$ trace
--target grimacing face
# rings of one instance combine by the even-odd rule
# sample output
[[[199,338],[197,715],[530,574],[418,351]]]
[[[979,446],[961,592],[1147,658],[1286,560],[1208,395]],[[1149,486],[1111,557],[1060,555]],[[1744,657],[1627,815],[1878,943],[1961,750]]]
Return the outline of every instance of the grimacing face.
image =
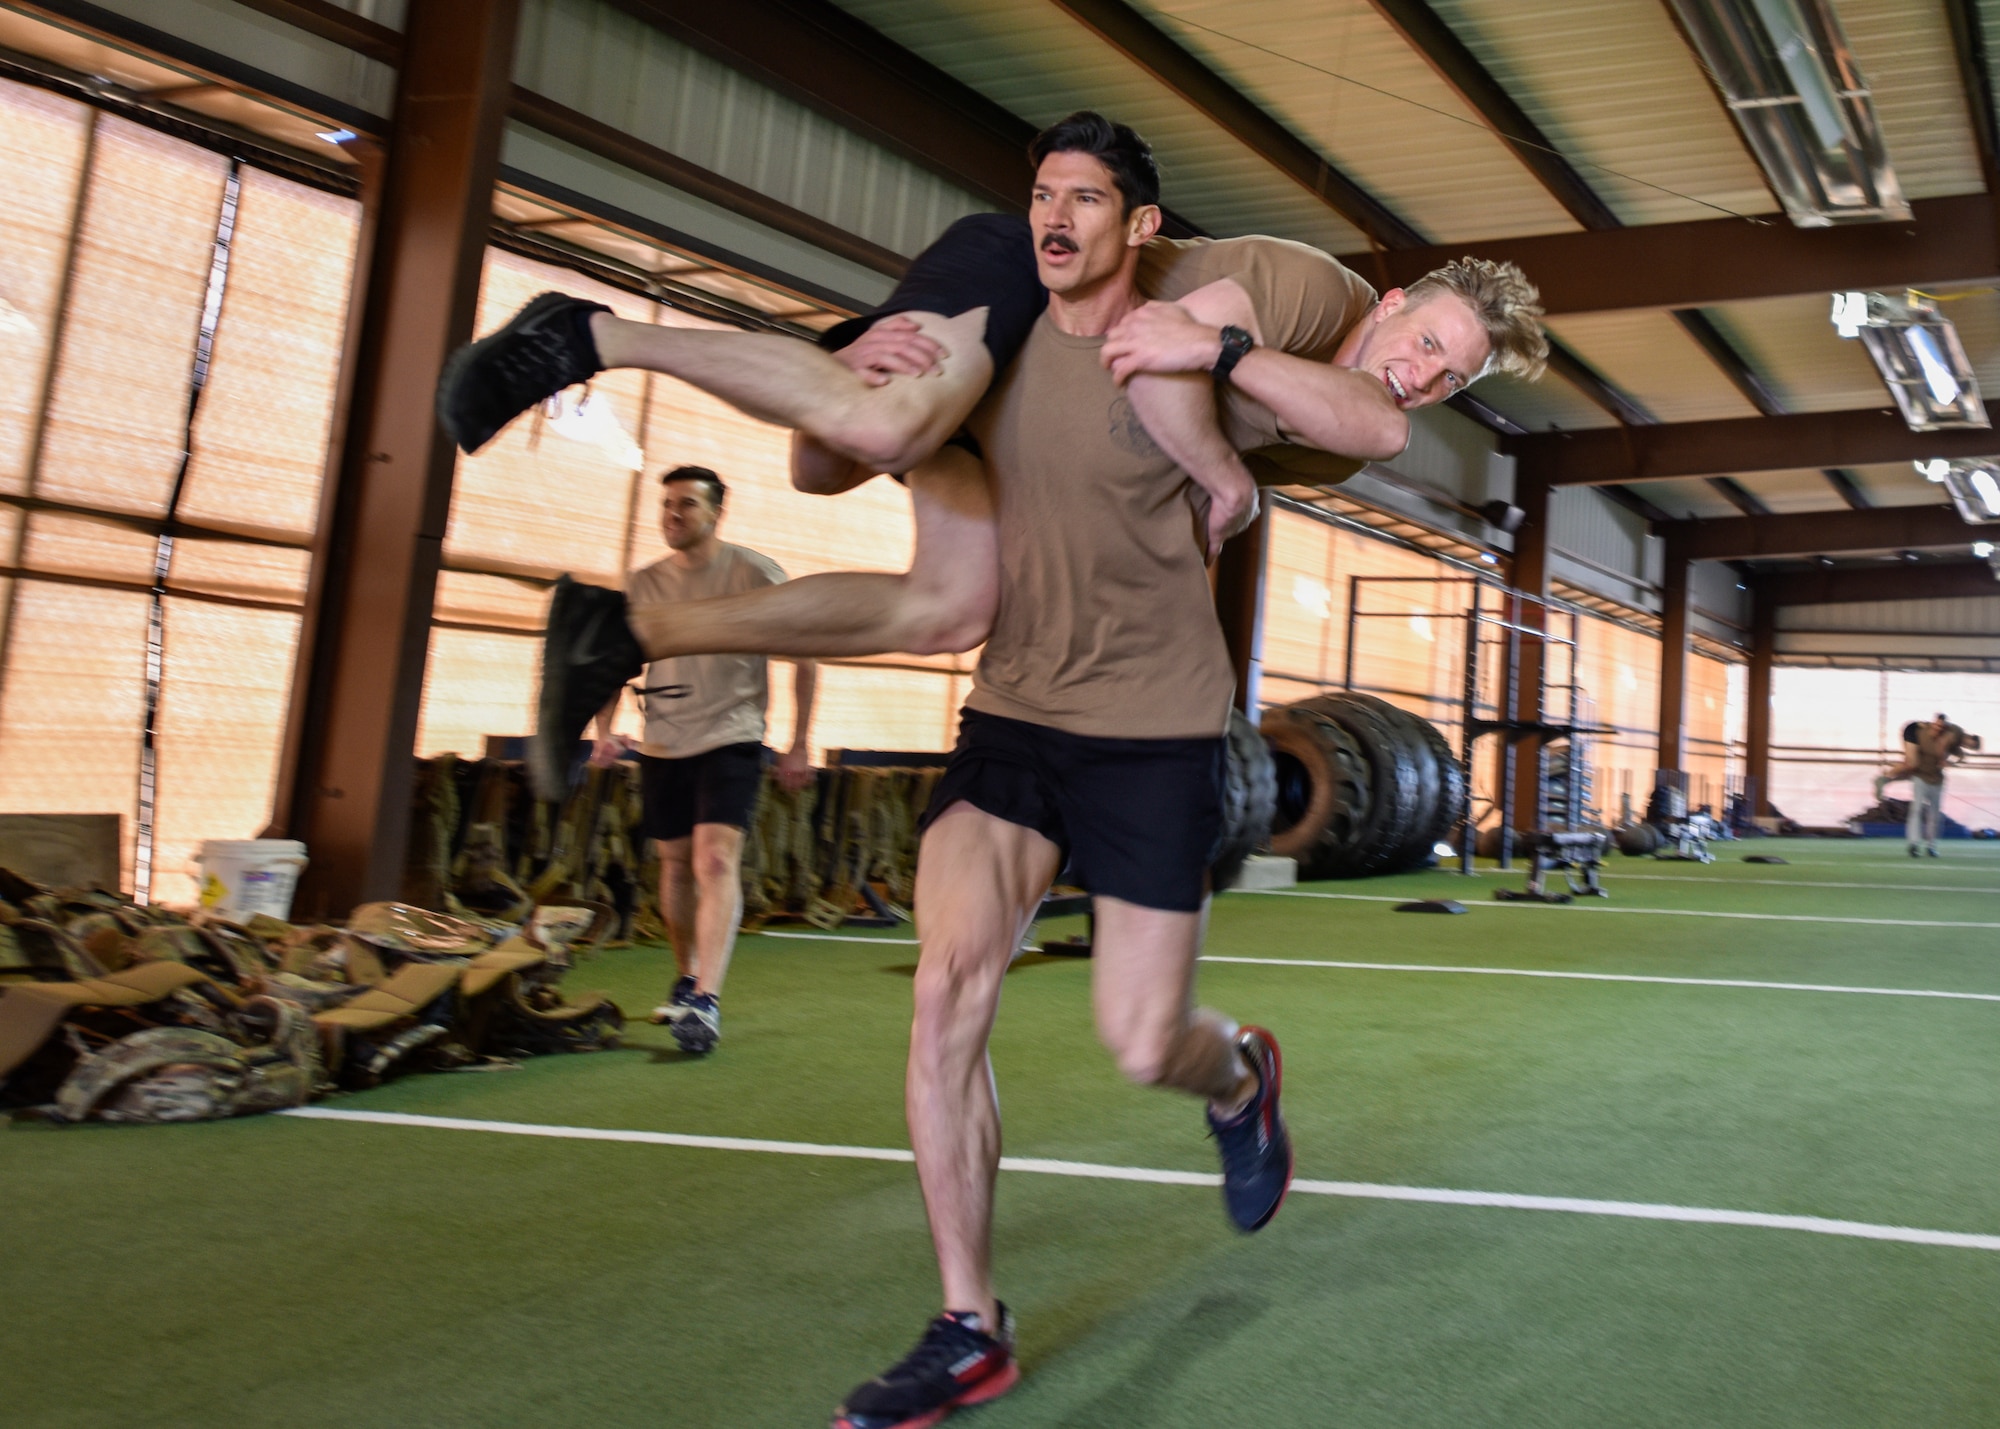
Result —
[[[1413,304],[1404,289],[1391,289],[1362,320],[1337,360],[1343,366],[1368,373],[1382,381],[1399,407],[1406,410],[1434,404],[1464,389],[1483,369],[1491,353],[1490,340],[1471,307],[1453,292],[1439,292]]]
[[[709,489],[704,483],[689,479],[664,483],[661,513],[661,530],[667,545],[673,550],[685,550],[700,543],[713,532],[719,519],[719,512],[712,501]]]
[[[1030,215],[1040,281],[1053,294],[1081,292],[1115,274],[1126,260],[1128,251],[1144,243],[1157,227],[1158,208],[1150,205],[1135,207],[1129,215],[1123,212],[1124,200],[1109,169],[1096,157],[1076,151],[1050,153],[1039,167],[1032,193]]]

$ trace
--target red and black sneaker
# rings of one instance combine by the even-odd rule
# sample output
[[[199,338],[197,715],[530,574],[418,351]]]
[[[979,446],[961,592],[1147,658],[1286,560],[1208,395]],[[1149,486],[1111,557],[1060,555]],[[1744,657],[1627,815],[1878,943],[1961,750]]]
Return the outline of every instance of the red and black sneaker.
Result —
[[[833,1415],[830,1429],[929,1429],[955,1409],[984,1403],[1004,1393],[1018,1381],[1020,1371],[1013,1357],[1014,1319],[1003,1303],[999,1308],[999,1334],[989,1334],[976,1312],[947,1312],[932,1321],[921,1341],[901,1362],[853,1390]]]
[[[1232,1220],[1244,1232],[1258,1231],[1276,1215],[1292,1180],[1293,1152],[1279,1106],[1282,1076],[1281,1059],[1275,1037],[1260,1027],[1244,1027],[1239,1035],[1239,1048],[1259,1079],[1259,1088],[1242,1111],[1225,1121],[1209,1111],[1209,1123],[1222,1159],[1224,1203]]]

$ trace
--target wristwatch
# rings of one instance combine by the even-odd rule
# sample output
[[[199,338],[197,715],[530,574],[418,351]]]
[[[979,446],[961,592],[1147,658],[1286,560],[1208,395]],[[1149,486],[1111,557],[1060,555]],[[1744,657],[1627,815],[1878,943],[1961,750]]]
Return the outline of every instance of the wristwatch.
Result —
[[[1241,327],[1231,325],[1221,328],[1221,354],[1211,370],[1213,378],[1219,382],[1228,380],[1234,368],[1255,345],[1251,334]]]

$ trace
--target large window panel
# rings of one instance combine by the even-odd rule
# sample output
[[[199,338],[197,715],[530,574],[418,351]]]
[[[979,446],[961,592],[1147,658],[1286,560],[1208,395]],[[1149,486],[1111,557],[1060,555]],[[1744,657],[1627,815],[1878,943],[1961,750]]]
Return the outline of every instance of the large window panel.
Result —
[[[526,735],[534,729],[534,701],[538,683],[539,638],[435,627],[431,633],[417,746],[420,758],[453,752],[472,759],[483,755],[485,735]]]
[[[124,818],[126,872],[129,877],[144,713],[144,675],[148,600],[144,595],[39,581],[17,581],[4,683],[0,683],[0,812],[117,813]]]
[[[0,190],[7,198],[0,206],[0,493],[23,491],[49,354],[57,323],[57,308],[93,113],[88,107],[27,86],[0,81]]]
[[[246,167],[240,171],[241,187],[226,290],[208,379],[197,417],[188,479],[180,510],[185,519],[310,534],[316,523],[334,405],[360,218],[359,203]]]
[[[30,570],[150,584],[153,576],[158,538],[114,518],[40,512],[28,516],[26,537],[22,549],[22,565]]]
[[[199,328],[227,167],[224,158],[115,117],[102,117],[98,129],[45,430],[36,491],[46,497],[107,508],[163,513],[183,452],[193,348]]]
[[[254,838],[268,824],[300,623],[298,614],[232,607],[194,600],[168,599],[164,612],[166,666],[172,677],[163,683],[157,726],[159,749],[152,898],[163,903],[192,904],[198,895],[195,859],[205,839]]]
[[[183,537],[175,539],[168,589],[250,601],[302,605],[309,575],[310,552],[302,548]]]
[[[535,412],[518,419],[476,455],[459,459],[445,548],[446,563],[467,566],[488,564],[574,574],[578,580],[604,585],[619,585],[624,531],[632,492],[633,458],[640,436],[646,375],[633,370],[602,373],[589,384],[593,402],[607,403],[616,423],[601,427],[602,441],[567,435]],[[653,304],[565,270],[498,251],[488,254],[480,301],[479,332],[490,332],[539,292],[555,288],[611,306],[621,317],[644,319]]]

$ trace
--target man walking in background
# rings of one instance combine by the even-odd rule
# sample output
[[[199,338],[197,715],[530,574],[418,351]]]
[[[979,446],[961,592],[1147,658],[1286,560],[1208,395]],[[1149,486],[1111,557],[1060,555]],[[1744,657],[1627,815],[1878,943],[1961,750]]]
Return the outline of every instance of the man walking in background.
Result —
[[[689,1053],[708,1053],[719,1039],[719,998],[742,915],[741,862],[745,834],[763,781],[769,661],[761,655],[713,654],[661,659],[646,666],[639,692],[646,725],[640,745],[644,836],[657,840],[661,859],[659,902],[680,977],[651,1020],[668,1025],[678,1045]],[[787,575],[769,556],[722,541],[716,532],[727,494],[723,480],[709,468],[683,465],[664,474],[661,529],[670,552],[660,560],[632,573],[626,587],[633,601],[666,603],[745,593],[783,582]],[[794,661],[795,725],[791,746],[776,760],[777,777],[788,788],[801,788],[811,780],[809,737],[817,670],[811,661]],[[593,763],[607,764],[622,756],[628,744],[610,733],[616,698],[599,716]]]
[[[1910,779],[1911,793],[1905,831],[1909,857],[1939,857],[1937,843],[1946,763],[1962,759],[1967,751],[1980,748],[1980,738],[1969,735],[1940,712],[1934,720],[1905,728],[1905,762],[1877,777],[1875,785],[1878,802],[1885,784],[1904,778]]]

